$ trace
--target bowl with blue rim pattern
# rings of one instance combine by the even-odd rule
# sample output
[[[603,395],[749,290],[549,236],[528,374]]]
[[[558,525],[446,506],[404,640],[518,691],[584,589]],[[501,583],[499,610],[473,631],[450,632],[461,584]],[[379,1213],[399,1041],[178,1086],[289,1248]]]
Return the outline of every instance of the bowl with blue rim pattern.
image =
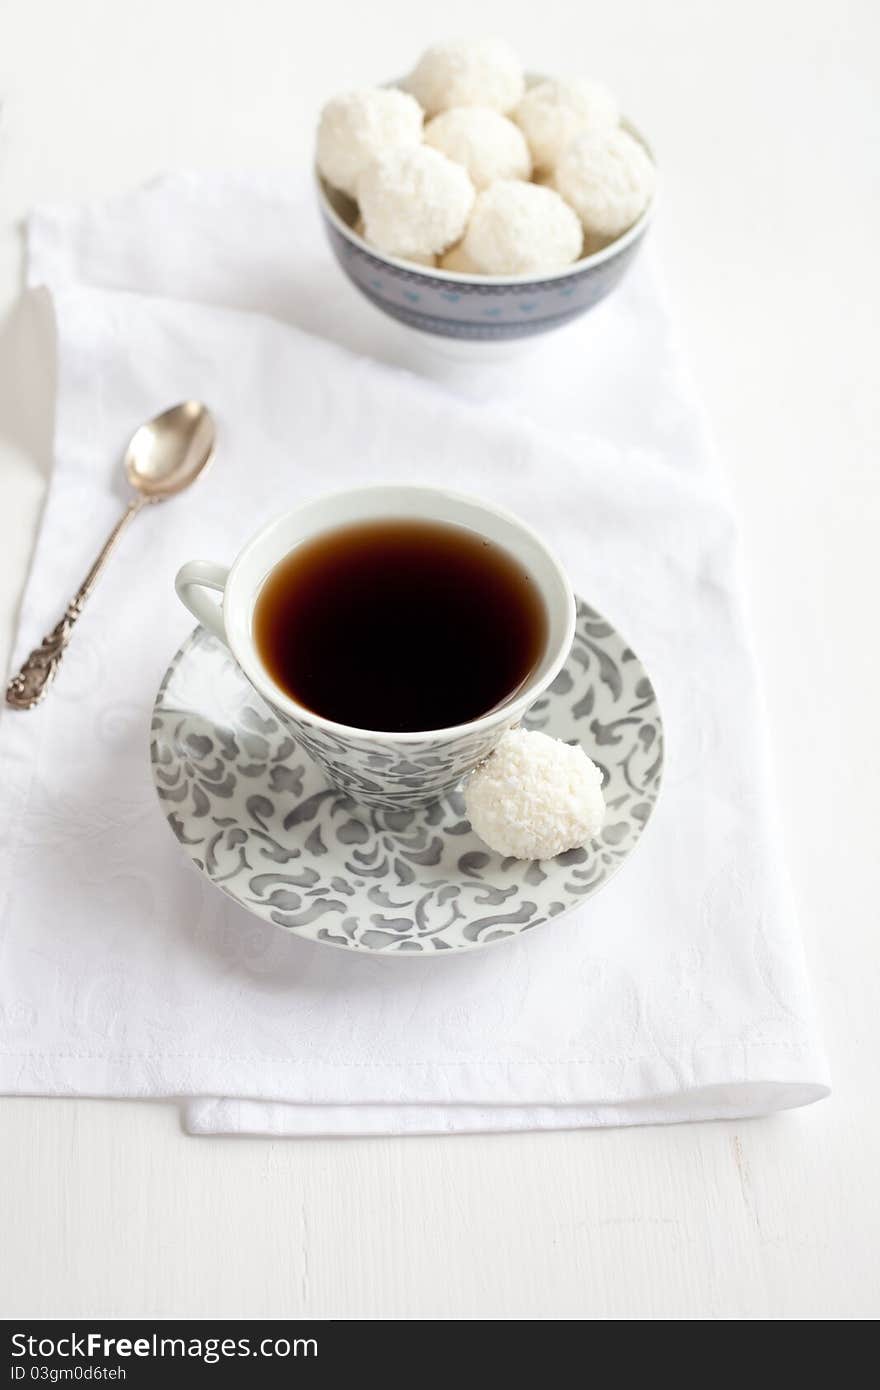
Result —
[[[568,325],[610,294],[631,266],[652,220],[657,194],[635,223],[616,239],[562,268],[542,275],[526,274],[499,276],[471,274],[420,265],[382,252],[365,241],[355,230],[358,212],[354,201],[328,184],[316,171],[318,200],[324,226],[336,261],[355,288],[375,307],[398,322],[433,339],[438,343],[515,344]],[[621,125],[641,143],[653,160],[653,153],[641,133],[626,119]]]

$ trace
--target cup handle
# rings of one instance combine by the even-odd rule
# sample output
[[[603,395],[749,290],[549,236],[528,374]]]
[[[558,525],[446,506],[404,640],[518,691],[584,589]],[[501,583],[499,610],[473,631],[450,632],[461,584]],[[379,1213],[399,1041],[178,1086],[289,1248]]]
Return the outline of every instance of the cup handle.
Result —
[[[223,594],[229,573],[228,568],[208,561],[194,560],[185,564],[179,571],[175,580],[175,589],[181,601],[199,622],[215,636],[227,643],[222,607],[222,600],[218,603],[210,600],[202,590],[211,589]]]

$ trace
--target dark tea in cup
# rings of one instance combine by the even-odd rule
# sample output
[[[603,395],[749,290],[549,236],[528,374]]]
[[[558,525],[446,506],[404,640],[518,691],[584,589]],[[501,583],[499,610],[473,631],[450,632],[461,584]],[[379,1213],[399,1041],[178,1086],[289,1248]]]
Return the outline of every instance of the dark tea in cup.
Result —
[[[542,594],[528,571],[503,547],[466,527],[420,519],[375,519],[343,525],[301,542],[269,572],[257,595],[253,615],[253,640],[261,662],[274,683],[301,707],[324,718],[356,728],[397,733],[445,729],[471,721],[503,706],[525,686],[544,656],[548,637],[548,614]]]

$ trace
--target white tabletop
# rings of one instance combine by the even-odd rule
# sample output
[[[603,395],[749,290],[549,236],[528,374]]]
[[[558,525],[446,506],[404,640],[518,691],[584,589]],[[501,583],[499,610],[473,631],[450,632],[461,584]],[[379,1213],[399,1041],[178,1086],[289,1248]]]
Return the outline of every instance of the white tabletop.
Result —
[[[788,852],[836,1089],[822,1105],[765,1121],[546,1135],[347,1141],[196,1140],[182,1136],[174,1104],[0,1099],[0,1307],[5,1315],[582,1318],[856,1318],[880,1314],[878,1165],[880,1128],[874,1105],[878,1043],[878,797],[876,553],[880,522],[877,246],[880,242],[880,111],[875,92],[880,10],[869,0],[831,8],[814,0],[743,0],[733,8],[682,0],[574,7],[566,0],[483,0],[479,29],[509,35],[537,71],[585,71],[607,79],[654,145],[664,170],[664,201],[655,234],[738,505]],[[316,107],[337,88],[403,71],[432,33],[420,8],[389,0],[357,7],[330,0],[317,7],[284,0],[154,0],[146,7],[33,0],[8,12],[0,63],[0,297],[0,666],[4,666],[51,460],[51,360],[21,293],[21,219],[35,202],[80,200],[124,189],[169,167],[274,167],[307,159]],[[473,4],[449,0],[440,26],[447,34],[474,31]]]

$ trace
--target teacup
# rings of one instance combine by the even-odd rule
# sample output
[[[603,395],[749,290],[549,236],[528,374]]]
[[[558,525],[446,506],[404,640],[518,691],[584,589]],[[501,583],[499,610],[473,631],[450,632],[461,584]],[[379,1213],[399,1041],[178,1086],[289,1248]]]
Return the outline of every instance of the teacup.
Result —
[[[491,752],[505,731],[516,723],[559,673],[572,645],[575,622],[575,598],[562,568],[537,534],[511,514],[476,498],[423,486],[372,486],[321,497],[304,504],[269,523],[246,544],[230,568],[198,559],[183,565],[176,578],[176,591],[184,604],[203,626],[228,645],[240,669],[304,751],[319,765],[330,782],[363,804],[392,811],[426,806],[453,790],[467,773]],[[543,598],[548,618],[544,652],[524,685],[506,702],[482,716],[452,727],[416,732],[383,732],[336,723],[302,706],[273,680],[260,658],[254,639],[254,608],[261,586],[274,567],[297,546],[335,528],[370,520],[409,519],[466,527],[506,550],[526,570]],[[389,648],[401,638],[400,661],[405,661],[406,635],[394,632],[393,614],[389,614]],[[212,589],[223,595],[219,604],[203,591]],[[376,659],[393,660],[385,651]]]

